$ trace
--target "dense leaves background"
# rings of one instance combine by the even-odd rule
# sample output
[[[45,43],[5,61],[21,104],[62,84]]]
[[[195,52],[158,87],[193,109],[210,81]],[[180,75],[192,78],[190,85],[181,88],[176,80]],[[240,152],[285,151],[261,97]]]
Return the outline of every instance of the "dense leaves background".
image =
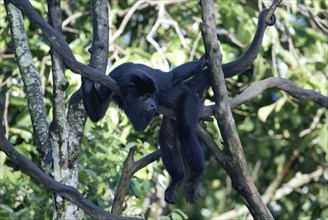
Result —
[[[264,193],[267,188],[282,171],[286,163],[296,156],[283,181],[287,182],[299,173],[311,173],[319,166],[327,168],[327,111],[313,102],[293,99],[285,93],[272,90],[264,93],[251,102],[244,105],[233,111],[238,130],[249,166],[260,193]],[[311,18],[311,14],[327,25],[328,4],[325,0],[307,1],[286,1],[277,11],[277,23],[274,28],[267,29],[261,52],[254,64],[253,68],[240,76],[227,80],[231,98],[243,91],[249,83],[273,76],[280,76],[292,80],[300,87],[314,90],[327,96],[327,63],[328,57],[327,30],[320,29]],[[165,70],[201,56],[204,52],[202,41],[199,37],[200,8],[197,0],[165,5],[165,18],[153,36],[161,50],[160,52],[147,38],[158,17],[158,8],[151,4],[135,12],[120,36],[111,45],[109,56],[109,70],[121,63],[129,61],[139,62]],[[125,115],[112,105],[107,112],[105,119],[96,124],[87,121],[79,159],[80,179],[79,190],[90,200],[102,207],[110,207],[123,163],[130,147],[137,146],[137,159],[157,149],[157,135],[160,119],[156,118],[145,132],[139,134],[133,130]],[[151,164],[137,173],[131,182],[124,215],[152,217],[156,217],[155,211],[172,218],[182,218],[205,219],[216,216],[243,204],[232,187],[229,179],[224,171],[204,148],[206,163],[206,171],[202,180],[197,203],[192,205],[186,203],[183,196],[179,196],[177,206],[167,206],[161,199],[164,189],[169,179],[160,160]],[[22,153],[36,163],[38,162],[27,104],[20,75],[15,60],[3,3],[0,1],[0,91],[1,99],[6,102],[7,117],[6,124],[10,142]],[[40,187],[14,165],[0,151],[0,218],[23,219],[49,219],[52,215],[52,194]],[[223,51],[223,63],[233,60],[246,49],[240,46],[249,45],[256,28],[255,22],[259,12],[258,3],[254,1],[237,0],[231,1],[216,0],[216,6],[220,14],[216,14],[219,37]],[[268,203],[275,217],[281,219],[323,219],[328,218],[328,198],[327,191],[328,169],[321,177],[293,191],[284,198]],[[78,14],[64,28],[64,35],[77,59],[84,63],[88,63],[90,56],[88,52],[91,43],[92,29],[89,1],[62,1],[63,15],[64,20]],[[43,79],[46,109],[51,120],[51,108],[52,86],[49,50],[49,44],[39,30],[25,18],[25,24],[34,61]],[[137,1],[110,1],[111,30],[114,35],[122,23],[127,11]],[[68,98],[80,86],[80,77],[66,70],[66,75],[69,80]],[[46,18],[46,1],[32,1],[34,7]],[[207,123],[207,128],[219,144],[220,137],[215,123]],[[174,28],[169,21],[175,21],[178,29]],[[176,30],[182,35],[183,41],[179,38]],[[182,189],[178,195],[184,195]],[[165,55],[164,61],[161,52]]]

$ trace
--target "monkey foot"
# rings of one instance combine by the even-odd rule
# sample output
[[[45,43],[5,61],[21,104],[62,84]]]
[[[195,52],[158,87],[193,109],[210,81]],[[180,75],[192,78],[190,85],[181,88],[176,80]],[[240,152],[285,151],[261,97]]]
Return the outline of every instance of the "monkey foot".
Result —
[[[197,198],[196,199],[196,195],[197,181],[196,183],[193,181],[188,181],[185,185],[185,197],[187,202],[189,203],[193,203],[195,202]]]
[[[167,190],[166,188],[165,195],[165,201],[170,204],[176,204],[176,202],[173,197],[176,195],[176,191],[174,189],[173,191],[168,188]]]

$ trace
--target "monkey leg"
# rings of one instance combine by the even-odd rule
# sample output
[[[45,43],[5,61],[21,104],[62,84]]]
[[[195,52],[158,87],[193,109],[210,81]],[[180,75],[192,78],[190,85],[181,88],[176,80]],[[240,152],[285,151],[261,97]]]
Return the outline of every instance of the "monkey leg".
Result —
[[[189,178],[186,183],[185,188],[185,195],[187,202],[193,203],[196,199],[195,193],[198,185],[199,179],[203,173],[204,169],[203,153],[202,152],[201,147],[197,139],[196,131],[200,109],[200,103],[197,97],[196,97],[191,93],[187,93],[182,96],[177,111],[177,122],[178,136],[180,141],[182,154],[190,169],[190,174]]]
[[[174,196],[176,195],[176,190],[180,185],[184,177],[184,168],[182,159],[180,154],[178,150],[178,141],[176,127],[176,122],[172,119],[164,116],[162,121],[159,135],[159,139],[158,139],[162,154],[162,159],[165,167],[171,177],[171,181],[165,192],[165,201],[171,204],[175,204]]]

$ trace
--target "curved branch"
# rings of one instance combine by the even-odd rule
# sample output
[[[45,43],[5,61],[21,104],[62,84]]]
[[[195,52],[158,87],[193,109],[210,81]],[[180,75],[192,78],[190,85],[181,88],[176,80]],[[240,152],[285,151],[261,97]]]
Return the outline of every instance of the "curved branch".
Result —
[[[272,3],[269,8],[269,12],[266,17],[266,21],[269,22],[271,18],[274,14],[275,11],[277,7],[281,4],[282,0],[273,0]]]
[[[41,171],[34,163],[24,156],[18,152],[14,148],[5,137],[5,136],[1,134],[0,139],[0,149],[17,165],[21,167],[21,169],[25,171],[38,182],[48,189],[53,191],[57,194],[75,204],[81,208],[91,216],[97,219],[137,219],[135,218],[121,217],[105,211],[97,206],[86,199],[73,187],[59,183]]]
[[[282,78],[271,77],[255,83],[250,86],[244,91],[239,95],[234,98],[230,101],[230,107],[233,109],[253,99],[263,92],[268,89],[278,89],[282,90],[286,92],[294,98],[306,100],[310,100],[328,109],[328,97],[314,91],[300,88],[296,84],[289,80]],[[203,111],[200,118],[207,118],[213,115],[214,107],[216,106],[213,105],[204,107]],[[173,112],[170,112],[166,109],[161,108],[160,106],[159,110],[171,116],[173,115]]]
[[[147,2],[143,0],[141,1],[136,1],[136,2],[128,11],[120,25],[120,26],[110,39],[110,44],[116,40],[123,32],[128,23],[136,10],[138,10],[139,7],[145,3],[147,3]]]
[[[264,92],[265,90],[274,88],[282,90],[286,92],[295,98],[300,99],[308,99],[315,102],[324,107],[328,109],[328,97],[321,95],[321,94],[311,90],[301,88],[291,81],[283,78],[271,77],[253,84],[244,91],[239,95],[234,98],[231,102],[231,108],[235,108],[240,105],[254,98],[258,95]]]
[[[240,94],[231,100],[230,101],[230,105],[231,109],[236,108],[245,103],[253,99],[263,92],[268,89],[279,89],[284,91],[295,98],[300,99],[313,101],[326,108],[328,108],[328,97],[314,91],[300,88],[296,84],[289,80],[282,78],[271,77],[255,83],[250,86],[244,91]],[[204,106],[200,118],[202,120],[209,120],[210,117],[213,116],[213,112],[215,107],[215,105]],[[159,106],[157,112],[171,118],[175,118],[174,112],[170,109],[163,106]]]
[[[75,73],[77,73],[109,88],[115,93],[119,96],[123,96],[122,95],[120,88],[116,82],[111,77],[104,74],[100,71],[89,66],[83,64],[77,61],[65,40],[62,35],[58,33],[46,22],[44,20],[33,7],[28,0],[20,1],[22,0],[6,0],[6,2],[10,2],[22,11],[29,19],[34,24],[41,29],[41,31],[45,34],[51,45],[54,50],[61,55],[64,61],[66,67],[73,71]]]
[[[161,154],[161,150],[157,150],[136,161],[134,161],[134,157],[135,149],[134,147],[130,149],[129,153],[124,163],[124,166],[122,171],[122,175],[119,182],[115,195],[113,204],[112,208],[112,212],[119,215],[122,213],[124,200],[128,190],[128,187],[130,180],[135,173],[144,167],[151,163],[160,158]]]

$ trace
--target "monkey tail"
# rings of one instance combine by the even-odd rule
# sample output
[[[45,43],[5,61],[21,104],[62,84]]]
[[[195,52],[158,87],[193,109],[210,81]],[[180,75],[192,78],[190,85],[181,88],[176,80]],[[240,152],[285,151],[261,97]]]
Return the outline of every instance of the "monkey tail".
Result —
[[[254,36],[251,44],[245,52],[235,60],[229,63],[221,65],[224,73],[225,78],[228,78],[238,74],[246,70],[253,62],[256,58],[259,52],[262,42],[265,30],[267,26],[271,26],[275,24],[276,20],[274,14],[267,23],[266,18],[266,17],[269,11],[269,9],[264,9],[260,14],[258,19],[258,23],[256,32]]]

